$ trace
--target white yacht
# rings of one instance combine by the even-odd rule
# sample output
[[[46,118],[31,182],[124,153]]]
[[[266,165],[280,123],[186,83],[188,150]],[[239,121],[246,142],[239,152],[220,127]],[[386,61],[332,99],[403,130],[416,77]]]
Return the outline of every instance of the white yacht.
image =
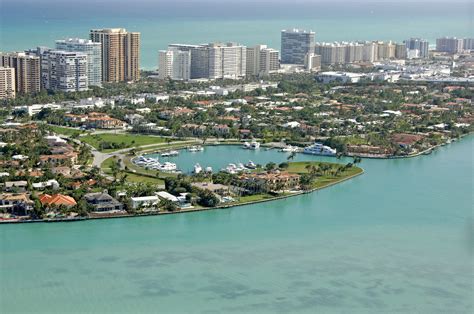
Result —
[[[255,163],[250,160],[249,161],[249,162],[245,164],[245,167],[249,169],[256,169],[256,167],[257,167]]]
[[[254,140],[254,142],[253,140],[250,144],[250,149],[255,150],[259,148],[260,147],[260,143]]]
[[[164,157],[168,157],[177,156],[179,155],[179,151],[173,150],[170,151],[161,153],[161,156]]]
[[[221,170],[224,172],[226,172],[232,174],[236,174],[239,172],[246,170],[246,168],[240,163],[237,165],[231,163],[225,168]]]
[[[175,163],[166,162],[160,166],[158,170],[165,172],[172,172],[177,170],[177,167]]]
[[[210,167],[206,167],[205,172],[208,173],[212,173],[213,172],[213,168],[209,166]]]
[[[294,146],[288,145],[284,147],[279,151],[284,152],[298,152],[299,148]]]
[[[326,146],[321,143],[316,143],[314,144],[304,148],[303,153],[312,155],[331,156],[335,156],[337,152],[337,150],[332,148],[328,146]]]
[[[249,142],[244,142],[242,147],[245,149],[250,149],[251,145]]]
[[[190,146],[189,148],[188,146],[188,151],[191,152],[200,152],[204,151],[204,148],[201,146]]]
[[[198,174],[202,172],[203,169],[202,168],[199,163],[196,163],[194,166],[193,172],[194,174]]]

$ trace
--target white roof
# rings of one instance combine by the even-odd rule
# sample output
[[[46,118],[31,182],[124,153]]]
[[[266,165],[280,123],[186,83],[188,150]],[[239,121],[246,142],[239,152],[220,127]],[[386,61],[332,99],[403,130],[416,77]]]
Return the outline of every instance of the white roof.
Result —
[[[167,199],[173,201],[173,202],[177,202],[178,200],[179,199],[175,196],[169,193],[164,191],[160,191],[160,192],[155,193],[161,198]]]
[[[156,196],[145,196],[141,197],[132,197],[131,200],[135,202],[142,202],[153,201],[157,201],[158,199],[158,197]]]

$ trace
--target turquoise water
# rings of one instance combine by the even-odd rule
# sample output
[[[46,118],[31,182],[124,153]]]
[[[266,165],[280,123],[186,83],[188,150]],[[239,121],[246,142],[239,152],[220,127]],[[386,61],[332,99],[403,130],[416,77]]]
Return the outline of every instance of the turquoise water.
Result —
[[[359,313],[415,312],[420,313],[472,313],[473,243],[473,136],[422,157],[402,160],[363,160],[364,175],[332,187],[310,194],[284,200],[229,209],[179,215],[70,223],[7,225],[0,225],[0,313],[128,312],[231,313],[255,312],[312,313],[316,312]],[[253,160],[262,163],[268,160],[284,160],[286,155],[273,151],[248,152],[237,147],[208,147],[204,153],[184,153],[176,159],[182,168],[191,168],[194,163],[224,165],[229,162]]]
[[[0,2],[0,51],[20,50],[41,46],[54,46],[54,40],[66,37],[87,37],[90,28],[113,27],[122,27],[142,33],[141,66],[146,69],[156,69],[158,62],[158,50],[166,48],[169,43],[182,43],[197,44],[218,41],[233,41],[248,45],[264,44],[280,50],[280,30],[297,27],[315,30],[317,41],[354,40],[388,40],[401,41],[413,36],[424,37],[434,44],[436,38],[443,36],[474,36],[473,7],[468,1],[459,1],[450,3],[450,10],[446,10],[446,2],[431,3],[411,1],[407,3],[383,3],[360,1],[355,3],[337,2],[310,2],[305,4],[281,3],[264,4],[244,3],[237,5],[217,3],[205,5],[206,1],[190,2],[185,4],[160,2],[152,3],[140,0],[114,6],[106,6],[107,0],[103,1],[104,10],[97,9],[98,3],[87,4],[88,0],[70,0],[61,4],[48,5],[48,0],[34,1],[28,5],[23,5],[24,0],[3,0],[3,9]]]

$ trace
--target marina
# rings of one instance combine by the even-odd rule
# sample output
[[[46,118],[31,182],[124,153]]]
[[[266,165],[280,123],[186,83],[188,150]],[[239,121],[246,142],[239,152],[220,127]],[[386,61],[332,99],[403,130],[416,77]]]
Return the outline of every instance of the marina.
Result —
[[[321,191],[266,203],[242,206],[235,209],[128,219],[93,220],[70,224],[29,224],[0,226],[1,238],[16,238],[15,243],[5,242],[0,248],[2,259],[2,283],[9,289],[0,291],[1,295],[9,295],[2,304],[5,312],[59,312],[69,305],[81,312],[133,312],[172,311],[193,312],[197,303],[203,310],[235,313],[248,312],[276,312],[273,300],[287,298],[288,305],[278,304],[281,309],[299,308],[301,312],[310,312],[312,306],[298,301],[310,295],[318,300],[325,296],[343,293],[348,297],[333,303],[317,303],[324,312],[403,311],[416,308],[421,312],[430,313],[449,308],[450,312],[468,313],[471,303],[471,259],[466,233],[471,213],[471,178],[473,137],[469,136],[462,140],[439,148],[430,155],[406,159],[364,159],[361,166],[365,169],[365,175]],[[271,161],[282,162],[287,156],[275,150],[243,150],[235,146],[213,146],[198,154],[183,152],[172,161],[189,170],[198,162],[219,169],[229,164],[249,159],[261,164]],[[294,159],[335,161],[332,157],[298,154]],[[240,293],[240,297],[226,298],[228,290]],[[378,282],[382,282],[389,290],[372,288]],[[417,168],[417,180],[407,180]],[[115,299],[112,303],[104,304],[103,299]],[[368,300],[367,291],[376,293]],[[341,162],[348,162],[353,159],[343,157]],[[266,262],[255,263],[256,257]],[[96,241],[105,236],[108,241]],[[257,303],[264,298],[268,303]],[[392,188],[387,189],[388,178]]]

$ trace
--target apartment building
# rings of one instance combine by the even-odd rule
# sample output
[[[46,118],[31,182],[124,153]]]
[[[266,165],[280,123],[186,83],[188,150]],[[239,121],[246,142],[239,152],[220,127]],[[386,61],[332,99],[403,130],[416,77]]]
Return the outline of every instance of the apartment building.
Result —
[[[40,57],[33,55],[29,55],[23,52],[14,52],[12,53],[0,53],[0,67],[10,67],[15,69],[15,89],[17,94],[27,94],[38,93],[41,87],[40,80]]]
[[[98,42],[94,42],[90,40],[75,38],[71,38],[63,40],[56,40],[56,49],[65,51],[74,52],[81,52],[87,55],[87,66],[88,86],[102,86],[102,44]]]
[[[15,83],[15,69],[10,67],[0,67],[0,99],[14,98],[16,96]]]
[[[90,31],[90,38],[93,42],[102,43],[102,80],[107,82],[137,81],[140,77],[139,65],[140,55],[140,32],[128,32],[123,28],[108,28],[106,29],[94,29]]]

